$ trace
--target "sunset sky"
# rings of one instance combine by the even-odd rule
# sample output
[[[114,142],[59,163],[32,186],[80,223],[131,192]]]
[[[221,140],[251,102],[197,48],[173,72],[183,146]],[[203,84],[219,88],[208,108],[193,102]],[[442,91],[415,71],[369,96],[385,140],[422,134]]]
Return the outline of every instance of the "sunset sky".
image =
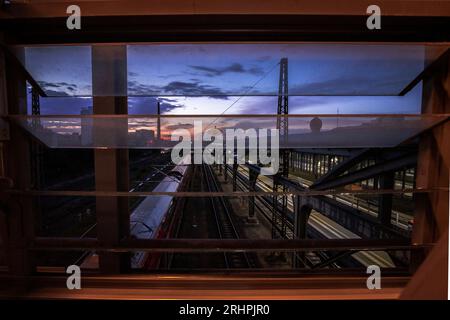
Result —
[[[162,45],[129,45],[127,49],[128,89],[129,114],[155,114],[157,98],[162,102],[162,112],[168,114],[253,114],[276,113],[279,70],[279,62],[282,57],[287,57],[289,62],[289,105],[291,114],[358,113],[418,113],[420,109],[421,90],[419,86],[403,98],[396,96],[424,67],[424,50],[423,46],[403,45],[355,45],[303,44],[166,44]],[[79,114],[82,107],[92,106],[92,85],[91,46],[65,46],[59,47],[26,47],[26,67],[51,98],[41,98],[41,114]]]

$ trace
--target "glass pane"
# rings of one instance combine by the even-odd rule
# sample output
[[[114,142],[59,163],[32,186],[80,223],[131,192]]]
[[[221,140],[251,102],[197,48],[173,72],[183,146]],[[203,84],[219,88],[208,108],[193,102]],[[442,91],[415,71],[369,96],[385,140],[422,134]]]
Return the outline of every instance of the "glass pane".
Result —
[[[438,123],[448,119],[448,115],[341,115],[290,115],[286,118],[288,125],[287,135],[281,132],[270,131],[277,127],[277,116],[271,115],[198,116],[194,117],[184,116],[129,116],[125,115],[103,116],[86,115],[82,116],[11,116],[17,122],[38,139],[51,148],[172,148],[178,145],[181,140],[189,142],[192,148],[206,147],[216,137],[224,142],[224,148],[232,148],[231,141],[234,135],[239,136],[243,143],[233,142],[238,149],[255,149],[254,144],[266,141],[268,146],[272,143],[279,143],[280,148],[352,148],[375,147],[394,147]],[[250,135],[252,139],[246,141]]]
[[[448,48],[444,46],[385,44],[328,44],[308,43],[210,44],[154,44],[128,45],[126,52],[115,54],[116,46],[51,46],[25,47],[25,67],[49,96],[61,97],[68,96],[182,96],[192,97],[199,96],[225,98],[230,95],[241,96],[257,96],[278,95],[281,61],[286,57],[288,74],[288,94],[292,96],[351,95],[398,95],[431,62]],[[92,92],[93,62],[102,60],[102,56],[113,56],[115,65],[120,67],[114,70],[110,68],[96,69],[96,76],[105,79],[111,79],[110,75],[114,73],[122,79],[127,79],[127,90],[124,85],[114,86],[106,85],[98,87]],[[92,48],[98,48],[95,61],[92,61]]]
[[[25,66],[31,75],[39,84],[48,96],[64,97],[73,96],[88,96],[92,95],[92,73],[91,50],[91,46],[40,46],[38,47],[25,47]]]
[[[150,95],[197,96],[258,95],[278,95],[280,59],[287,58],[289,74],[289,95],[396,95],[423,70],[425,63],[425,47],[418,45],[372,45],[312,44],[183,44],[179,45],[129,45],[128,50],[129,96]]]

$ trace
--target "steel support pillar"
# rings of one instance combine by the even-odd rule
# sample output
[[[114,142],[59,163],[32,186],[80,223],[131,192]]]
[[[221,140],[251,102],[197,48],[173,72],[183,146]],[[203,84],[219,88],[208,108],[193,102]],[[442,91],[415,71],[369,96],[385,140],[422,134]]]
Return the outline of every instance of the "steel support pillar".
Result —
[[[308,220],[312,209],[309,205],[304,205],[302,202],[301,196],[294,196],[294,233],[296,239],[306,239],[306,233]]]
[[[277,119],[277,129],[279,130],[281,147],[280,152],[280,172],[274,177],[273,184],[273,191],[278,193],[279,189],[278,176],[288,177],[289,171],[289,150],[287,149],[288,145],[289,122],[288,113],[289,115],[288,74],[288,59],[283,57],[280,61],[279,86],[278,96]],[[284,238],[286,234],[287,197],[284,195],[280,196],[273,196],[272,227],[272,237],[275,238],[279,237]],[[278,223],[278,216],[281,215],[280,224],[281,235],[277,231]],[[281,212],[279,215],[278,208],[281,201]],[[286,192],[287,189],[283,184],[282,191]]]
[[[271,221],[272,227],[272,238],[275,239],[279,238],[281,236],[277,229],[278,229],[278,224],[279,218],[278,220],[279,215],[278,210],[279,205],[278,201],[279,197],[275,195],[272,198],[272,217]],[[278,176],[276,174],[273,178],[273,192],[278,192],[279,190],[279,185],[277,181],[278,180]]]
[[[251,196],[250,198],[249,196],[249,205],[248,207],[249,211],[247,221],[250,223],[256,223],[257,221],[255,214],[255,196]],[[249,192],[255,192],[256,190],[256,184],[258,175],[257,171],[249,170]]]
[[[224,182],[227,183],[228,181],[228,174],[227,165],[228,167],[227,163],[226,152],[224,148],[222,156],[223,161],[223,165],[220,166],[223,166]]]
[[[158,101],[157,104],[157,135],[156,133],[157,138],[157,142],[160,143],[161,139],[161,121],[160,117],[161,113],[160,105],[160,101]]]
[[[307,235],[306,233],[308,220],[312,209],[310,206],[304,204],[301,196],[294,196],[294,239],[306,239]],[[305,258],[305,252],[299,252],[301,253],[296,252],[293,256],[292,262],[293,262],[293,268],[306,267]]]
[[[233,163],[233,169],[232,173],[233,183],[233,192],[237,191],[237,175],[238,165],[237,163]]]
[[[42,160],[43,152],[41,144],[34,140],[31,144],[31,150],[32,180],[32,184],[34,189],[41,189],[43,181],[44,170]],[[32,115],[36,116],[40,116],[40,99],[39,94],[36,88],[32,88],[31,96],[32,108]],[[32,124],[35,129],[38,129],[40,125],[40,121],[37,117],[32,119]]]
[[[408,299],[420,298],[421,294],[439,291],[440,299],[447,299],[448,257],[449,193],[444,189],[449,187],[450,147],[450,122],[447,121],[420,137],[416,182],[416,188],[435,188],[436,190],[430,193],[415,195],[415,211],[412,238],[412,242],[417,244],[439,242],[443,245],[436,253],[436,265],[429,267],[419,267],[423,260],[420,254],[411,254],[411,272],[417,271],[410,283],[415,283],[415,290],[410,290],[401,297]],[[441,60],[441,64],[435,73],[424,80],[423,86],[422,113],[427,114],[448,114],[450,110],[450,53]],[[432,271],[434,277],[429,277]],[[420,281],[426,279],[431,281]]]
[[[381,194],[379,197],[378,219],[380,223],[387,226],[391,226],[392,205],[393,195],[387,193],[385,194]],[[390,190],[394,188],[394,172],[388,172],[380,176],[379,182],[379,188],[385,190]]]
[[[29,276],[35,269],[33,254],[29,251],[27,247],[35,237],[35,224],[32,199],[28,197],[12,196],[5,197],[1,196],[2,206],[6,216],[6,227],[8,235],[7,262],[9,268],[9,272],[18,278],[17,289],[26,289],[27,283],[22,277]],[[31,188],[31,171],[30,140],[23,130],[14,123],[10,123],[10,130],[9,141],[5,142],[4,150],[5,160],[5,172],[8,178],[12,180],[15,188],[21,190],[26,190]],[[4,68],[0,74],[4,74],[6,79],[6,88],[0,88],[7,97],[7,110],[8,114],[27,115],[27,103],[26,80],[18,70],[16,65],[4,62],[3,53],[0,56],[1,61],[0,68]]]

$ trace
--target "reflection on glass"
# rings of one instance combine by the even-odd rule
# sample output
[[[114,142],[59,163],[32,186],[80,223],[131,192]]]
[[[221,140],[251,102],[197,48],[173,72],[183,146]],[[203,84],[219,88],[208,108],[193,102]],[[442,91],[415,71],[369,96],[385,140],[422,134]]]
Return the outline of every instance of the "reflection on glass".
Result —
[[[13,117],[21,125],[32,134],[48,146],[54,148],[167,148],[173,147],[179,142],[183,135],[193,143],[198,138],[204,146],[212,141],[205,139],[205,133],[213,134],[217,133],[224,141],[240,130],[247,135],[254,132],[259,139],[265,131],[269,142],[270,130],[276,128],[276,116],[207,116],[201,117],[161,116],[159,128],[156,116],[93,116],[87,115],[76,117],[49,116],[36,118],[30,117]],[[395,116],[391,115],[357,116],[347,116],[321,115],[317,116],[303,115],[291,115],[288,120],[289,124],[287,140],[279,139],[280,147],[285,148],[319,147],[324,148],[332,147],[347,148],[376,147],[394,147],[411,138],[441,121],[448,119],[448,115],[438,115],[432,116],[416,115]],[[157,132],[161,132],[158,140]]]

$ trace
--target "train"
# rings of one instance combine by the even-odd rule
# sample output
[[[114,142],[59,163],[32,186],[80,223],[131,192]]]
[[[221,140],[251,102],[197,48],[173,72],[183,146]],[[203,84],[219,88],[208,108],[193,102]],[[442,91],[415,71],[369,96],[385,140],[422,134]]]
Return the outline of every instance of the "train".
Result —
[[[173,196],[167,195],[151,196],[145,198],[132,213],[130,217],[130,237],[140,239],[160,239],[170,236],[171,230],[171,221],[174,201]],[[155,187],[154,192],[177,192],[184,181],[188,167],[189,162],[186,157],[168,173],[166,177]],[[147,252],[134,252],[131,259],[132,268],[138,268],[150,269],[156,267],[158,263],[160,255],[155,253],[151,255]]]
[[[169,195],[146,196],[133,211],[130,217],[130,237],[137,239],[157,239],[170,237],[173,225],[174,197]],[[179,191],[186,178],[187,172],[190,162],[189,157],[185,157],[173,168],[172,168],[153,190],[153,192],[175,192]],[[143,251],[132,252],[131,259],[131,267],[134,269],[149,269],[157,267],[160,259],[161,253],[151,253]],[[83,261],[80,267],[89,269],[98,267],[98,257],[96,253],[89,253]]]

